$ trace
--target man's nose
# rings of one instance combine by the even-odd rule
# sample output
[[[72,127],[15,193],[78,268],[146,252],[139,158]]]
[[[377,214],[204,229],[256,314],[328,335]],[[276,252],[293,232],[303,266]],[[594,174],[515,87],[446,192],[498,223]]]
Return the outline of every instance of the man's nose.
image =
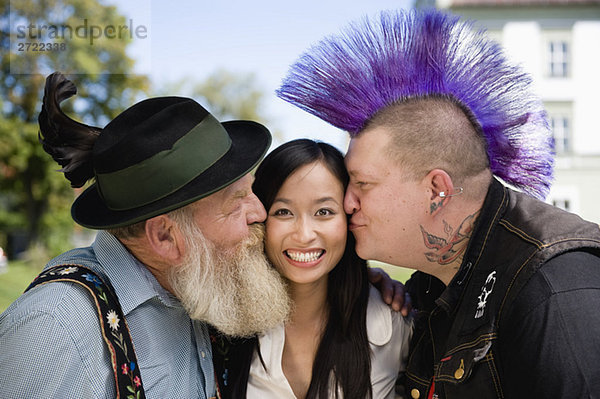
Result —
[[[357,195],[356,195],[351,187],[348,187],[345,194],[344,201],[344,209],[347,214],[351,215],[358,211],[360,207],[360,203]]]
[[[255,194],[251,194],[249,197],[250,203],[250,209],[247,215],[247,224],[259,223],[265,221],[267,215],[264,206]]]

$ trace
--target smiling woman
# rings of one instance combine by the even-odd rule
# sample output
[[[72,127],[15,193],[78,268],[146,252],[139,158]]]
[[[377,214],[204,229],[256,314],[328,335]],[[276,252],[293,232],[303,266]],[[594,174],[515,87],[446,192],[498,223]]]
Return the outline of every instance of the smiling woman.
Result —
[[[368,286],[366,262],[358,257],[354,249],[355,240],[348,232],[348,225],[343,203],[348,177],[341,153],[331,145],[300,138],[282,145],[267,156],[257,170],[253,190],[267,209],[265,248],[269,260],[286,280],[294,308],[289,320],[260,337],[242,344],[227,354],[237,369],[228,368],[228,380],[223,397],[295,398],[328,398],[339,394],[345,398],[393,398],[396,378],[404,363],[411,324],[381,302],[379,293]]]
[[[307,290],[309,286],[326,285],[327,276],[341,258],[345,248],[347,233],[346,216],[343,210],[343,202],[344,188],[341,181],[328,169],[324,161],[316,161],[300,167],[284,182],[268,212],[268,218],[266,224],[266,253],[273,264],[288,281],[292,292]]]

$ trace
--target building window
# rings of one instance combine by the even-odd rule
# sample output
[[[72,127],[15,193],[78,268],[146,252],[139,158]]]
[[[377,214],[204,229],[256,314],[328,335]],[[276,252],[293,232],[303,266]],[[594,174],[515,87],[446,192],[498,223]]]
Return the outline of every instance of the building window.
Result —
[[[580,191],[585,183],[578,182],[571,184],[564,185],[557,182],[552,185],[550,192],[546,200],[546,202],[566,211],[573,213],[578,214],[582,211],[581,206],[581,195]]]
[[[552,132],[555,144],[555,150],[557,154],[560,154],[570,152],[570,134],[569,117],[562,115],[551,115],[550,118]]]
[[[549,74],[550,77],[568,77],[569,57],[569,46],[567,42],[562,40],[553,40],[548,43]]]
[[[544,68],[544,72],[545,77],[562,79],[571,77],[572,73],[572,36],[573,34],[571,29],[554,28],[541,30],[542,38],[540,46]]]
[[[569,199],[561,198],[556,198],[551,201],[553,205],[566,211],[571,211],[571,204]]]
[[[573,106],[572,102],[566,101],[549,101],[544,104],[547,111],[553,138],[554,138],[555,150],[558,155],[568,154],[573,152],[573,139],[574,135],[573,128]]]

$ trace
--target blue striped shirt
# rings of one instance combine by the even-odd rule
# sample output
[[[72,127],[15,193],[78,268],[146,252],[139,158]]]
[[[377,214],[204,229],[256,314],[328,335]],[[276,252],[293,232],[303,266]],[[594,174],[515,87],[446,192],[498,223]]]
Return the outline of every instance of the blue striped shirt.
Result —
[[[0,317],[0,398],[115,398],[115,384],[109,354],[102,337],[96,309],[91,295],[81,286],[68,282],[55,282],[35,287],[16,300]],[[152,274],[123,247],[117,239],[108,233],[100,231],[91,247],[75,249],[52,260],[46,267],[62,264],[79,264],[90,268],[111,282],[118,297],[130,329],[147,398],[210,398],[215,396],[214,373],[210,342],[206,325],[190,319],[177,299],[161,287]]]

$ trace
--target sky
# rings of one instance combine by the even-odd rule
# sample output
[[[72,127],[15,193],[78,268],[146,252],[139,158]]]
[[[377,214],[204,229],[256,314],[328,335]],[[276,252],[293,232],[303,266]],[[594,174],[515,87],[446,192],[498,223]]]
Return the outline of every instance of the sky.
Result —
[[[184,78],[202,81],[213,72],[220,69],[255,75],[257,83],[265,92],[264,112],[269,122],[268,127],[281,133],[285,141],[301,137],[307,137],[329,142],[345,152],[347,144],[347,135],[339,130],[276,97],[274,93],[290,66],[301,53],[327,35],[336,34],[350,22],[368,16],[373,17],[383,10],[411,7],[411,0],[304,0],[300,1],[252,0],[195,1],[187,0],[107,0],[103,3],[116,5],[120,12],[130,19],[134,27],[144,25],[147,33],[134,38],[130,54],[137,62],[136,71],[148,75],[154,87],[158,88]],[[182,93],[167,93],[174,95]]]

